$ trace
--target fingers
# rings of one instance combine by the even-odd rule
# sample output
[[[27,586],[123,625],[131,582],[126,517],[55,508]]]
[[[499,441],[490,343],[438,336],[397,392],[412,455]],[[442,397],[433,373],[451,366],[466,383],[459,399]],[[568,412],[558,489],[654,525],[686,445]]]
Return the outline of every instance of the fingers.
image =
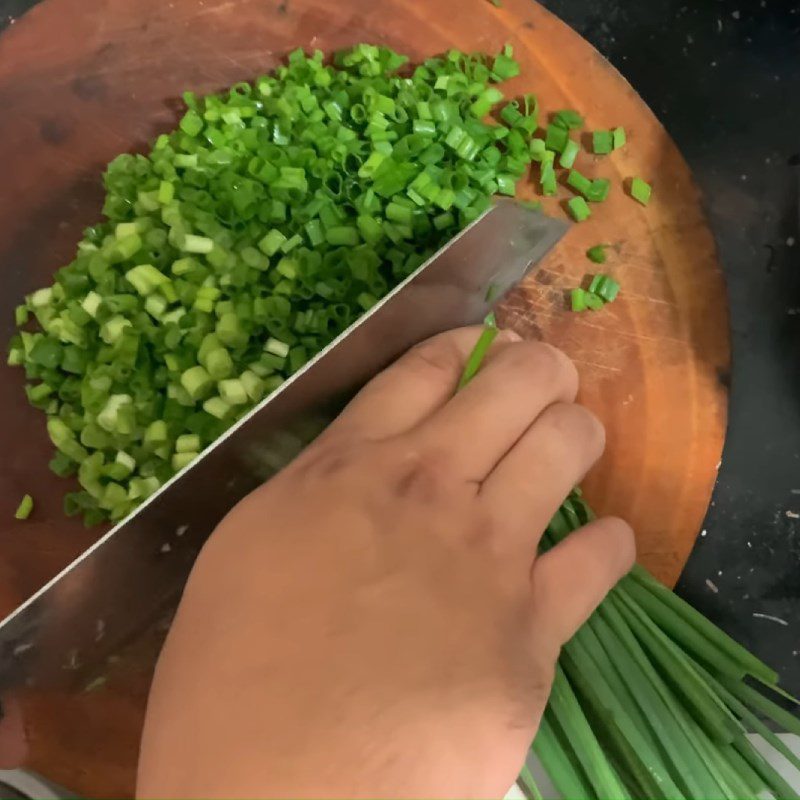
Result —
[[[604,428],[593,414],[581,406],[569,403],[556,403],[546,409],[487,477],[480,489],[480,501],[485,504],[502,537],[501,546],[515,559],[526,559],[529,564],[535,555],[539,536],[563,500],[581,480],[602,454],[605,444]]]
[[[483,329],[480,325],[452,330],[433,337],[413,348],[364,387],[328,429],[335,434],[357,435],[372,439],[385,438],[402,433],[417,425],[448,402],[454,393],[466,361]],[[492,346],[492,352],[520,338],[510,331],[501,331]]]
[[[577,393],[578,378],[574,365],[564,354],[549,345],[533,342],[523,342],[492,350],[474,379],[444,406],[427,418],[413,434],[420,449],[445,454],[460,478],[472,481],[482,481],[546,407],[555,402],[571,402]]]
[[[625,522],[616,518],[609,517],[596,520],[572,534],[536,560],[532,573],[532,583],[535,624],[559,647],[569,640],[596,608],[610,590],[631,568],[635,559],[635,543],[632,530]]]

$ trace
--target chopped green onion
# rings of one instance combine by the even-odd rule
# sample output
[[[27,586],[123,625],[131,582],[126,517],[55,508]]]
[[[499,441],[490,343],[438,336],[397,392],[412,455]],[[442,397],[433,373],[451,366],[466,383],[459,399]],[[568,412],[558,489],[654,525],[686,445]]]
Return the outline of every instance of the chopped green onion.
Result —
[[[588,290],[590,293],[597,294],[600,286],[604,279],[603,275],[598,274],[592,277],[589,285]]]
[[[624,128],[620,126],[613,129],[612,134],[612,141],[614,150],[618,149],[622,147],[626,144],[626,133]]]
[[[546,149],[546,145],[544,140],[540,138],[532,138],[529,143],[529,150],[532,160],[539,162],[542,161]]]
[[[185,234],[180,249],[185,252],[201,254],[207,254],[212,251],[214,244],[212,238],[191,234]]]
[[[585,299],[586,307],[590,310],[596,311],[601,309],[604,305],[604,301],[598,296],[590,292],[586,292]]]
[[[16,520],[26,520],[30,515],[34,506],[33,498],[29,494],[25,494],[22,499],[17,508],[14,515]]]
[[[631,182],[630,190],[631,196],[643,205],[647,205],[650,199],[652,190],[651,186],[646,182],[640,178],[634,177]]]
[[[583,197],[572,197],[567,203],[568,208],[570,213],[577,222],[585,221],[591,214],[590,208]]]
[[[579,150],[579,145],[575,140],[569,139],[564,147],[559,158],[559,166],[566,168],[572,168]]]
[[[226,418],[231,410],[231,406],[227,403],[219,396],[215,396],[208,399],[203,402],[203,410],[217,419],[221,420]]]
[[[548,149],[562,154],[569,140],[569,134],[567,129],[554,123],[547,126],[546,130],[545,145]]]
[[[577,111],[570,109],[566,109],[555,112],[553,119],[554,123],[568,130],[573,130],[582,128],[585,123],[584,118]]]
[[[203,396],[207,394],[213,384],[212,378],[209,374],[203,367],[198,365],[190,368],[182,373],[180,380],[182,386],[193,400],[202,399]]]
[[[587,248],[586,255],[591,261],[600,264],[605,263],[607,259],[606,249],[609,245],[600,244]]]
[[[605,130],[601,130],[592,132],[592,140],[593,152],[596,154],[607,154],[612,152],[613,148],[613,136],[611,131]]]
[[[601,202],[606,199],[610,190],[610,180],[603,178],[598,178],[593,180],[592,180],[587,192],[585,193],[586,199],[592,202]]]
[[[607,303],[613,302],[616,298],[619,292],[620,284],[609,276],[603,276],[600,284],[596,290],[598,296]]]
[[[568,175],[567,180],[567,184],[581,194],[587,196],[591,189],[592,181],[573,168]]]
[[[581,288],[573,288],[570,293],[571,303],[571,310],[574,312],[579,312],[586,309],[586,292]]]

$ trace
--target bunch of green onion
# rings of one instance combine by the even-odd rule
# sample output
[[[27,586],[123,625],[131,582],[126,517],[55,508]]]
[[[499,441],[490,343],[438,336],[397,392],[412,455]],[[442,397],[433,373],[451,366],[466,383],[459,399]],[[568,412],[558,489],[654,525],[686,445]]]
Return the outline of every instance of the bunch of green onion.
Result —
[[[82,490],[67,494],[64,509],[91,524],[124,517],[422,262],[488,207],[495,193],[512,195],[532,161],[538,162],[541,194],[556,194],[556,164],[567,172],[566,185],[585,201],[599,204],[609,194],[609,180],[585,178],[574,166],[580,148],[570,134],[584,123],[577,111],[562,110],[539,132],[538,104],[533,94],[502,104],[494,120],[486,117],[504,97],[495,84],[520,72],[509,46],[495,58],[452,51],[399,75],[407,59],[387,49],[363,44],[336,55],[332,64],[295,50],[276,72],[202,99],[186,93],[187,111],[175,132],[159,137],[149,155],[121,155],[107,168],[104,221],[86,230],[74,260],[56,273],[54,285],[34,291],[18,309],[8,363],[25,368],[28,400],[47,414],[47,429],[56,451],[50,467],[61,476],[76,474]],[[551,699],[533,748],[558,789],[569,798],[746,798],[767,788],[780,797],[797,797],[743,736],[746,729],[757,732],[796,766],[800,763],[761,720],[763,714],[787,730],[800,733],[798,720],[747,681],[748,676],[776,693],[775,674],[638,567],[617,586],[577,636],[564,647]],[[551,544],[592,517],[578,493],[567,500],[548,529],[545,544]],[[595,152],[625,145],[624,131],[616,129],[593,138]],[[476,372],[487,343],[483,338],[467,371]],[[527,770],[520,779],[533,797],[539,793]],[[571,209],[578,220],[589,214],[583,201]]]
[[[800,721],[775,700],[798,704],[777,686],[777,674],[654,578],[639,564],[615,587],[585,625],[563,648],[551,697],[533,748],[557,789],[567,798],[668,798],[674,800],[697,798],[757,798],[766,790],[778,798],[795,798],[799,796],[754,746],[746,733],[755,733],[800,772],[800,759],[763,719],[786,731],[800,735]],[[553,544],[594,517],[580,493],[575,492],[562,506],[545,534],[545,547]]]

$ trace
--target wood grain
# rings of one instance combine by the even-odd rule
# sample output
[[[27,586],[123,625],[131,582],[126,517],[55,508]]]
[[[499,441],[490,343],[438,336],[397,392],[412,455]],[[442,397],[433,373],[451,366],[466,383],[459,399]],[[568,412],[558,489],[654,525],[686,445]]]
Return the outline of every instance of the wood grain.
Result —
[[[381,0],[97,0],[89,12],[83,0],[45,0],[0,37],[0,147],[4,168],[0,192],[0,257],[5,285],[0,300],[3,340],[11,334],[11,310],[23,293],[47,282],[54,269],[71,259],[81,228],[98,218],[102,194],[99,177],[104,164],[120,151],[140,150],[157,134],[175,125],[182,90],[212,91],[271,69],[292,47],[334,49],[360,41],[382,42],[418,59],[451,47],[492,52],[511,41],[523,70],[509,90],[537,92],[543,109],[576,108],[585,112],[590,129],[625,125],[629,146],[605,158],[580,154],[578,167],[587,175],[612,177],[612,195],[587,222],[576,225],[558,249],[504,307],[505,319],[523,334],[556,343],[574,357],[582,377],[582,400],[603,418],[608,431],[608,452],[584,485],[597,509],[624,516],[636,527],[641,560],[667,582],[676,580],[701,523],[716,475],[724,435],[729,354],[724,288],[711,237],[688,168],[661,125],[625,80],[580,37],[540,7],[526,0],[505,0],[502,9],[482,0]],[[90,693],[48,695],[30,693],[25,699],[31,765],[84,796],[128,796],[132,791],[138,736],[150,673],[161,635],[152,630],[109,666],[106,685]],[[0,385],[5,463],[0,479],[0,612],[7,613],[97,537],[60,514],[64,483],[46,471],[49,449],[40,416],[25,403],[20,373],[5,368]],[[621,298],[600,313],[579,315],[565,313],[565,292],[592,269],[583,252],[598,241],[613,244],[607,268],[623,282]],[[654,198],[646,210],[625,195],[621,184],[637,174],[654,184]],[[23,527],[8,522],[22,493],[34,492],[38,504],[33,519]],[[562,215],[559,202],[570,195],[562,188],[548,210]]]

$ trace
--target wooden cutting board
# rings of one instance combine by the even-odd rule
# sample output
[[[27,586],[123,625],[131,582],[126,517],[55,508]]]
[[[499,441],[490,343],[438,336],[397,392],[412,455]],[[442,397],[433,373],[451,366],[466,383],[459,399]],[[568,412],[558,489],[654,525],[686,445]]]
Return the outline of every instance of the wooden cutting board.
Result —
[[[626,517],[636,528],[641,561],[669,584],[676,580],[699,529],[717,472],[724,435],[729,357],[725,292],[713,242],[686,164],[659,122],[623,78],[578,35],[529,0],[504,0],[502,9],[485,0],[169,0],[97,0],[89,10],[83,0],[45,0],[0,36],[0,151],[4,165],[0,193],[0,257],[4,286],[0,299],[3,341],[11,334],[12,308],[24,293],[48,282],[54,270],[71,259],[81,229],[100,215],[102,166],[120,151],[137,151],[176,122],[181,91],[209,92],[269,70],[293,47],[335,49],[361,41],[383,43],[419,59],[451,47],[492,52],[511,42],[523,73],[507,87],[510,93],[535,92],[543,109],[577,108],[586,115],[589,129],[625,126],[629,145],[609,157],[579,156],[577,167],[586,174],[612,178],[611,198],[572,231],[533,277],[505,304],[504,320],[525,335],[544,339],[565,349],[576,361],[582,376],[582,400],[604,419],[609,436],[606,456],[584,485],[596,509]],[[161,634],[155,629],[130,646],[109,668],[106,685],[89,693],[29,694],[24,702],[30,745],[29,764],[83,796],[124,796],[132,792],[138,738],[148,682]],[[3,368],[0,396],[5,461],[0,478],[0,613],[7,613],[97,537],[61,515],[64,483],[46,471],[49,449],[41,417],[25,403],[20,372]],[[607,268],[624,286],[618,301],[600,312],[577,315],[565,311],[565,293],[594,268],[583,252],[598,242],[611,243]],[[622,184],[636,174],[654,184],[653,202],[645,209],[627,197]],[[10,521],[19,498],[29,490],[36,496],[36,512],[25,525]],[[559,198],[547,202],[550,213],[564,214],[559,202],[570,195],[562,187]]]

